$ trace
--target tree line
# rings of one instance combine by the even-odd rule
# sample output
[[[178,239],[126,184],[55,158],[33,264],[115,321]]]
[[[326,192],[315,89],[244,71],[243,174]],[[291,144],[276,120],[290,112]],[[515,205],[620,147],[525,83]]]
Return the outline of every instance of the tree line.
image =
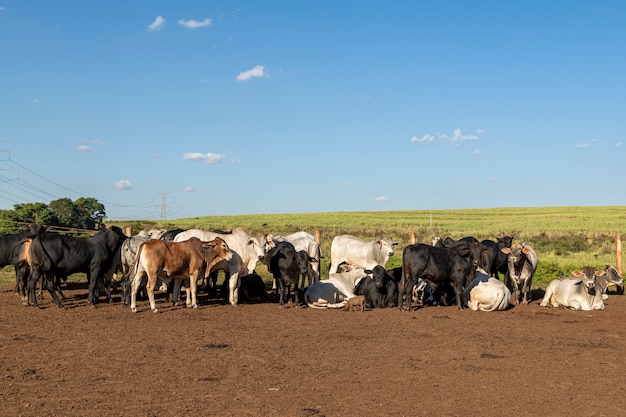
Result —
[[[65,228],[72,228],[92,230],[100,229],[103,225],[106,214],[104,205],[99,202],[94,198],[85,198],[81,197],[73,201],[69,198],[63,198],[52,201],[48,204],[42,203],[31,203],[15,204],[12,210],[0,210],[0,231],[7,233],[14,233],[20,230],[23,223],[39,223],[48,226],[53,226]]]

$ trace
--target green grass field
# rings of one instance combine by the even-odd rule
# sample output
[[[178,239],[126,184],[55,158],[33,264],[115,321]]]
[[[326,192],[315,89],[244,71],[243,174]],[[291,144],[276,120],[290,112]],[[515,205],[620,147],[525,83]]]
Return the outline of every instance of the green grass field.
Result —
[[[533,246],[539,256],[539,266],[535,276],[535,282],[546,282],[588,265],[600,268],[607,264],[616,265],[615,237],[626,235],[626,207],[608,206],[604,207],[558,207],[437,210],[317,213],[295,214],[267,214],[184,218],[171,221],[114,221],[108,222],[124,228],[130,227],[133,234],[152,227],[175,228],[198,228],[210,230],[243,227],[252,233],[287,234],[302,230],[312,233],[319,232],[321,239],[322,259],[322,277],[327,276],[331,241],[336,235],[349,234],[371,241],[377,236],[390,236],[399,244],[387,267],[401,266],[402,248],[410,243],[411,233],[415,234],[417,242],[430,243],[433,236],[449,236],[456,239],[470,235],[480,239],[493,239],[506,235],[512,236],[515,242],[525,242]],[[6,267],[0,277],[0,283],[12,282],[13,278]],[[262,265],[259,272],[264,275],[265,269]]]

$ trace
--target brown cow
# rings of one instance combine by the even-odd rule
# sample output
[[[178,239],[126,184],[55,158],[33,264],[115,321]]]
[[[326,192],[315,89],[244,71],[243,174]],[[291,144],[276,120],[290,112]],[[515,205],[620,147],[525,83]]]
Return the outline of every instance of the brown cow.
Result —
[[[187,294],[186,305],[196,308],[197,304],[196,293],[197,281],[204,272],[204,278],[208,277],[211,270],[216,264],[223,260],[227,261],[232,258],[232,253],[225,241],[219,237],[209,242],[203,242],[196,238],[180,242],[172,242],[157,240],[149,240],[140,246],[135,262],[135,274],[131,284],[131,308],[133,312],[137,312],[136,303],[136,294],[144,274],[148,277],[146,289],[148,294],[151,310],[156,314],[157,310],[154,299],[154,289],[158,276],[174,279],[190,279],[190,288],[186,288]]]

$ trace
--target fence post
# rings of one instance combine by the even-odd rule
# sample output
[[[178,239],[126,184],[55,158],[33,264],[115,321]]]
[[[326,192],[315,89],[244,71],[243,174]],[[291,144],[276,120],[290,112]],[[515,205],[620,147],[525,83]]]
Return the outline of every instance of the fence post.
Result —
[[[132,226],[128,226],[125,228],[125,232],[126,236],[132,236]]]
[[[317,243],[318,245],[322,244],[319,242],[321,242],[320,231],[316,229],[315,231],[314,229],[314,236]]]
[[[616,264],[617,262],[616,268],[621,276],[622,273],[622,265],[623,267],[622,260],[622,249],[621,236],[618,232],[618,234],[616,234]]]
[[[415,244],[416,242],[416,234],[415,232],[411,232],[410,235],[410,244]]]

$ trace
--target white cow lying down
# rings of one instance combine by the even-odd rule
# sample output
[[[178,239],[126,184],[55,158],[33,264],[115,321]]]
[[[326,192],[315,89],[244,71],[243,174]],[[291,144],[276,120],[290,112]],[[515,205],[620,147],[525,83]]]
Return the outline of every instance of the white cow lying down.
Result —
[[[371,271],[367,271],[357,267],[340,273],[330,273],[328,279],[320,281],[310,285],[307,289],[304,296],[305,302],[309,307],[316,308],[343,308],[347,300],[356,296],[354,290],[359,281],[363,278],[371,274]]]
[[[592,276],[591,278],[579,271],[573,271],[574,277],[567,277],[551,281],[548,285],[546,289],[545,295],[540,305],[546,307],[551,305],[553,307],[566,307],[571,309],[588,311],[593,310],[604,310],[604,304],[602,296],[602,289]]]
[[[477,311],[488,311],[505,310],[509,307],[511,298],[511,293],[504,283],[497,279],[491,277],[483,270],[478,268],[476,272],[475,278],[464,290],[462,296],[463,305],[468,307],[472,310]]]

